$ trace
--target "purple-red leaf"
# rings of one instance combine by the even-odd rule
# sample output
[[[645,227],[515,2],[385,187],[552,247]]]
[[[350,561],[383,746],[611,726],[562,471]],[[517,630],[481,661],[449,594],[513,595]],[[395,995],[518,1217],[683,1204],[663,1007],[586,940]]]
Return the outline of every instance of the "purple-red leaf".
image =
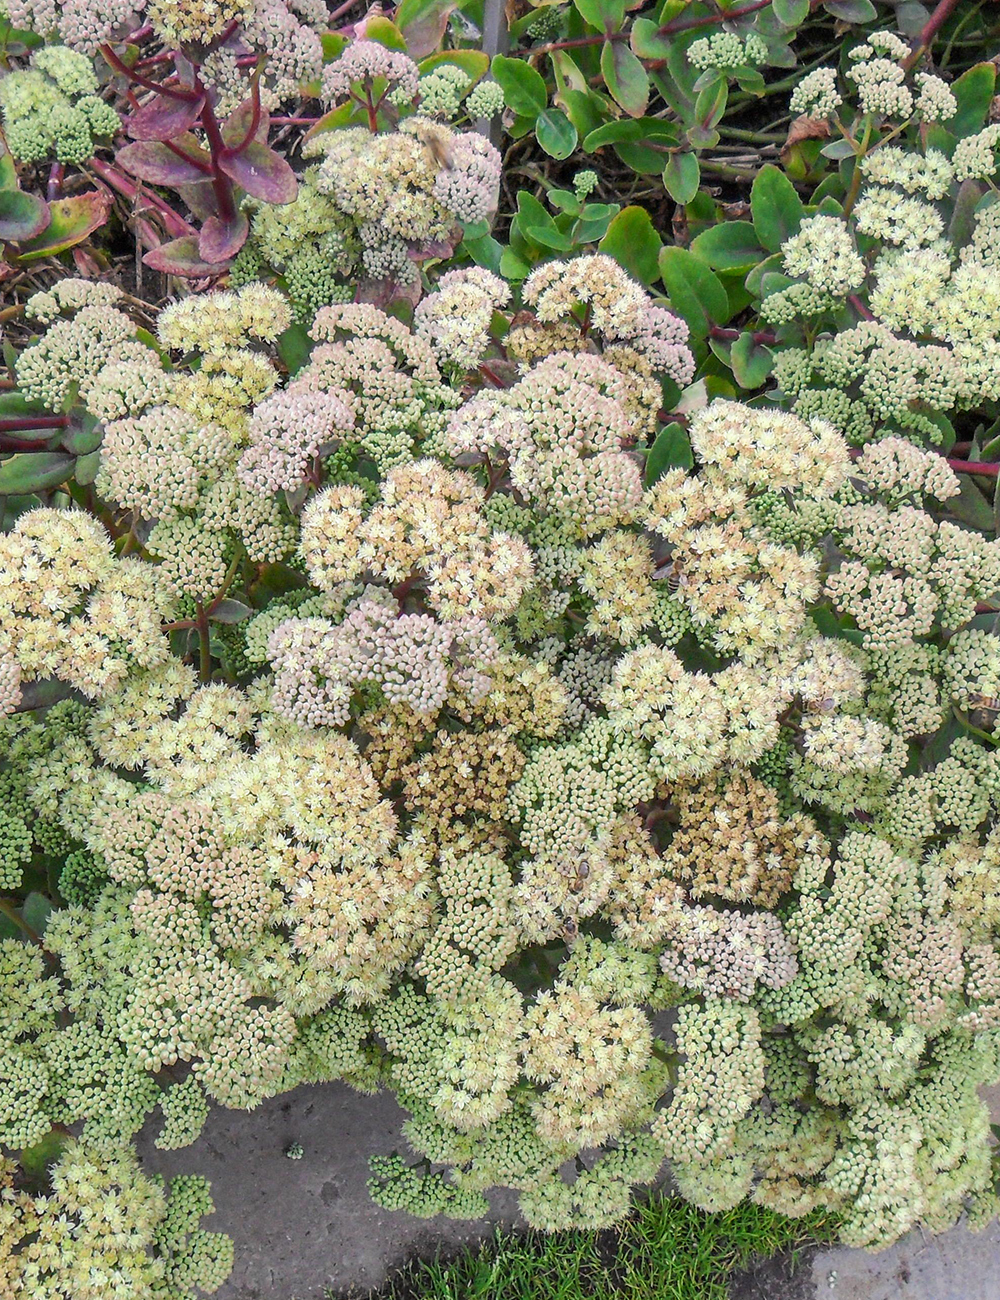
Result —
[[[188,101],[158,95],[134,112],[125,122],[126,130],[129,136],[138,141],[160,141],[171,140],[188,131],[197,121],[205,102],[204,95]]]
[[[171,186],[205,180],[206,173],[201,167],[174,152],[164,143],[152,141],[141,141],[123,147],[115,156],[118,164],[134,175],[149,183]],[[192,135],[182,135],[173,142],[193,159],[210,166],[210,155],[204,152]]]
[[[227,222],[215,215],[209,217],[205,222],[199,235],[198,250],[200,256],[207,264],[220,263],[230,260],[244,244],[249,231],[249,223],[245,213],[237,212],[233,219]]]
[[[175,186],[176,191],[198,221],[202,221],[218,213],[218,198],[211,180],[207,179],[194,183]]]
[[[446,259],[451,257],[462,238],[463,232],[460,226],[450,238],[430,241],[409,248],[408,255],[410,260],[417,262],[435,259]]]
[[[252,196],[273,204],[287,204],[295,199],[297,191],[297,180],[291,167],[281,156],[259,141],[253,140],[240,153],[223,155],[219,160],[220,167],[230,178]]]
[[[233,112],[222,127],[222,135],[226,145],[231,147],[238,146],[244,139],[252,123],[254,106],[252,98],[247,98]],[[266,145],[270,119],[267,110],[261,106],[258,125],[253,138]]]
[[[225,263],[207,263],[201,259],[198,249],[198,239],[195,235],[172,241],[148,252],[143,258],[143,263],[155,270],[178,277],[205,278],[221,274],[227,269]]]

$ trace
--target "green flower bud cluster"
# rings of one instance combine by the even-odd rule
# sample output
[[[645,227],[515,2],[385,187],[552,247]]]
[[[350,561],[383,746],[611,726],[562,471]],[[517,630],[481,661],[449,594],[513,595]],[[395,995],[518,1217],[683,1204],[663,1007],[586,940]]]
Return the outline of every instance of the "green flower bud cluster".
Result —
[[[97,141],[108,141],[121,129],[117,111],[98,96],[99,85],[91,61],[87,56],[64,46],[56,45],[41,48],[32,55],[30,68],[10,70],[0,82],[0,101],[5,137],[12,155],[21,162],[32,163],[52,159],[65,163],[83,163],[93,155]]]

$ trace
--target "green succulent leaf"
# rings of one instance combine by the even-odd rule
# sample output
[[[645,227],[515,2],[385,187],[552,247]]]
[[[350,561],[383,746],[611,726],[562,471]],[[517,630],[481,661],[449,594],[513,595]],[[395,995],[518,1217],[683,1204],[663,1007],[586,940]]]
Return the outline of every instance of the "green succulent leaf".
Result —
[[[778,252],[784,242],[797,232],[805,213],[804,206],[793,185],[779,168],[767,163],[760,171],[754,181],[751,192],[751,208],[754,231],[761,244],[770,253]]]
[[[735,377],[740,387],[746,390],[753,390],[761,387],[771,372],[773,362],[771,353],[767,348],[755,340],[752,332],[744,330],[733,343],[730,353],[730,363]]]
[[[51,489],[68,480],[73,473],[75,457],[64,452],[19,452],[0,462],[0,496],[31,494]]]
[[[517,114],[534,120],[548,105],[548,93],[544,80],[536,70],[523,60],[511,58],[498,54],[493,57],[491,68],[493,76],[503,90],[506,104]]]
[[[970,68],[952,83],[951,88],[958,105],[956,113],[943,124],[950,133],[959,138],[978,132],[987,120],[996,90],[996,67],[991,63],[983,62]]]
[[[628,46],[620,42],[605,41],[601,55],[601,70],[610,93],[623,110],[632,117],[640,117],[644,114],[649,101],[650,87],[649,78],[642,64]]]
[[[701,177],[700,164],[697,156],[694,152],[678,151],[671,154],[663,171],[663,182],[668,194],[678,204],[685,205],[693,200],[699,189]]]
[[[662,249],[659,256],[659,271],[673,310],[684,318],[695,338],[706,338],[713,324],[723,324],[730,316],[729,300],[723,285],[708,265],[691,251],[675,246],[667,246]]]
[[[698,235],[692,242],[691,248],[694,253],[710,266],[717,270],[747,271],[766,255],[766,250],[761,247],[754,225],[746,221],[723,221]]]
[[[625,8],[625,0],[572,0],[576,9],[587,24],[605,33],[617,32],[621,27],[624,20]]]
[[[688,469],[693,468],[694,458],[689,438],[681,424],[673,422],[661,429],[648,453],[645,466],[645,486],[650,486],[658,480],[667,469],[678,467]]]
[[[570,156],[576,147],[578,140],[577,130],[566,114],[558,108],[548,108],[540,113],[535,124],[537,140],[542,149],[552,157],[561,160]]]
[[[628,206],[621,210],[610,223],[607,233],[599,244],[600,251],[609,254],[627,271],[647,287],[658,278],[658,259],[662,244],[647,211],[639,206]]]

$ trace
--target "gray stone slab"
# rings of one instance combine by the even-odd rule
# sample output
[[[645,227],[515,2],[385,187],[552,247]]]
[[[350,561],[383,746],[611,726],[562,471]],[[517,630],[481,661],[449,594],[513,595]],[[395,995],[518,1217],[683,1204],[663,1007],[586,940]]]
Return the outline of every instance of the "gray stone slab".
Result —
[[[165,1153],[152,1145],[157,1125],[142,1134],[138,1143],[144,1166],[152,1174],[201,1173],[210,1179],[217,1212],[203,1223],[207,1229],[226,1231],[235,1239],[236,1259],[233,1276],[216,1295],[218,1300],[321,1300],[327,1288],[364,1294],[412,1256],[454,1251],[491,1234],[496,1224],[515,1220],[514,1197],[497,1195],[491,1218],[474,1224],[440,1218],[428,1222],[403,1213],[383,1210],[371,1201],[366,1186],[369,1156],[407,1150],[399,1131],[405,1116],[390,1092],[365,1097],[338,1083],[296,1089],[250,1112],[214,1109],[197,1144]],[[305,1149],[301,1160],[290,1160],[284,1152],[296,1141]]]
[[[204,1226],[228,1232],[235,1240],[236,1262],[231,1280],[217,1293],[218,1300],[321,1300],[327,1290],[363,1296],[413,1256],[447,1255],[491,1235],[496,1225],[518,1222],[513,1194],[494,1195],[491,1218],[470,1224],[440,1218],[429,1222],[379,1208],[371,1201],[366,1188],[369,1156],[406,1148],[400,1132],[405,1115],[388,1091],[369,1098],[337,1083],[297,1089],[250,1112],[213,1109],[200,1141],[179,1151],[160,1152],[153,1145],[156,1125],[142,1134],[138,1146],[147,1170],[164,1174],[201,1173],[210,1178],[217,1211]],[[876,1253],[837,1247],[766,1261],[734,1280],[730,1300],[1000,1300],[1000,1225],[995,1223],[976,1235],[960,1226],[936,1238],[915,1231],[888,1250]],[[994,1118],[1000,1117],[1000,1088],[985,1091]],[[284,1153],[296,1141],[305,1149],[302,1160],[290,1160]]]
[[[874,1254],[842,1247],[818,1252],[811,1258],[811,1290],[803,1293],[818,1300],[998,1300],[1000,1296],[1000,1226],[995,1222],[980,1233],[971,1233],[961,1225],[935,1238],[916,1231],[886,1250]]]

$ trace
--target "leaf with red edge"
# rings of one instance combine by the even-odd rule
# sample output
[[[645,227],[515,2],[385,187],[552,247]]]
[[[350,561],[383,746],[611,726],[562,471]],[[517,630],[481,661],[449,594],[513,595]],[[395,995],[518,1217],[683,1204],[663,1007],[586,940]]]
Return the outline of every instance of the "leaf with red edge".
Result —
[[[201,259],[198,249],[198,239],[195,235],[175,240],[147,252],[143,258],[144,265],[170,275],[191,278],[205,278],[221,274],[227,269],[226,263],[207,263]]]
[[[248,98],[237,107],[222,126],[221,133],[226,145],[231,147],[240,145],[252,123],[254,105],[252,98]],[[260,141],[266,145],[270,119],[268,111],[261,106],[258,125],[253,138]]]
[[[207,263],[220,263],[230,260],[243,245],[249,232],[249,220],[243,212],[237,212],[234,218],[227,222],[217,215],[210,216],[205,222],[198,238],[198,251],[201,258]]]
[[[50,220],[48,208],[44,201],[36,196],[22,192],[19,188],[0,189],[0,240],[15,241],[29,240],[42,232],[47,226]]]
[[[274,204],[287,204],[295,199],[297,191],[297,180],[294,172],[287,162],[277,153],[258,141],[252,141],[239,153],[221,155],[219,165],[226,175],[252,196]]]
[[[204,95],[188,100],[181,100],[160,95],[155,97],[135,111],[125,120],[125,127],[128,135],[138,141],[161,141],[172,140],[188,131],[197,121],[205,102]]]
[[[116,162],[132,174],[149,183],[170,186],[205,180],[206,172],[192,162],[172,151],[165,142],[141,141],[123,147],[116,155]],[[171,141],[186,154],[207,166],[211,165],[211,156],[200,147],[194,137],[188,134]]]
[[[94,191],[49,203],[50,221],[41,234],[32,240],[20,244],[16,261],[23,263],[45,257],[58,255],[81,243],[91,234],[106,223],[113,201],[112,195],[107,190]]]

